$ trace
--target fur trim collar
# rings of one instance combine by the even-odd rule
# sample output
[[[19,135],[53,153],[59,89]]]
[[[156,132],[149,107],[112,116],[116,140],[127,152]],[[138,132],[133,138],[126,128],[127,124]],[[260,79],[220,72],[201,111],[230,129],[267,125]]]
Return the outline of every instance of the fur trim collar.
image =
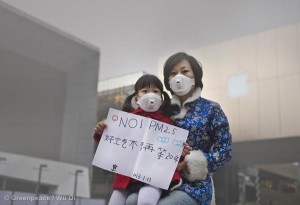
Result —
[[[175,119],[182,119],[184,117],[188,110],[185,106],[186,103],[192,102],[196,100],[201,97],[201,90],[198,86],[198,89],[197,87],[193,93],[193,95],[188,98],[185,102],[184,101],[181,107],[181,103],[179,97],[175,95],[172,96],[171,100],[171,104],[174,105],[178,105],[180,108],[180,113],[172,117]]]
[[[181,103],[179,97],[175,95],[172,96],[171,100],[171,104],[174,105],[178,105],[180,107],[185,107],[184,106],[185,104],[191,102],[192,102],[199,98],[200,96],[201,98],[201,88],[199,87],[197,87],[193,93],[194,94],[190,97],[184,102],[183,102],[182,106],[181,105]]]

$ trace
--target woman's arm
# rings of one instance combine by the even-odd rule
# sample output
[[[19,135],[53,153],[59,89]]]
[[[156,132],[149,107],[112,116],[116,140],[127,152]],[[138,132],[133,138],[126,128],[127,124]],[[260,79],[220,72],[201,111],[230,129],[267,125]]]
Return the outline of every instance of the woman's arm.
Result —
[[[229,126],[228,121],[224,113],[219,105],[215,103],[213,108],[213,112],[211,120],[211,136],[213,141],[213,145],[211,151],[207,153],[202,152],[201,150],[197,150],[191,151],[189,155],[185,158],[187,168],[185,174],[189,180],[193,181],[194,180],[204,180],[209,172],[211,173],[216,171],[220,167],[221,167],[232,158],[231,150],[232,150],[231,146],[232,142],[231,135],[229,131]]]
[[[214,143],[212,148],[210,152],[203,154],[206,156],[208,164],[208,170],[209,172],[213,172],[224,165],[227,162],[231,160],[232,156],[232,139],[227,118],[221,108],[217,103],[214,109],[214,115],[211,127],[213,140]]]

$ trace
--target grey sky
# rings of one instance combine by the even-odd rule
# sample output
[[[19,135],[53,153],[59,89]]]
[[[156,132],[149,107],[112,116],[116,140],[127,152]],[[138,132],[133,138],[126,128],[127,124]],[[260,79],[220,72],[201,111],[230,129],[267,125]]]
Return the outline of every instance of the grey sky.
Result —
[[[177,0],[82,0],[1,0],[11,5],[58,28],[101,48],[100,79],[104,79],[142,70],[156,74],[159,57],[169,55],[176,52],[200,47],[204,45],[271,28],[300,21],[300,0],[253,0],[249,1],[233,0],[220,1],[194,0],[185,1]]]

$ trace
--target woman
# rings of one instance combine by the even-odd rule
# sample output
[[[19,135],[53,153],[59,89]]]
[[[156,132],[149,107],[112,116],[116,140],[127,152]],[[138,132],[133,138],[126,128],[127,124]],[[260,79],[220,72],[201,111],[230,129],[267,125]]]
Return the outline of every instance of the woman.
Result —
[[[164,66],[164,82],[165,86],[172,94],[171,104],[173,105],[173,114],[172,118],[176,126],[189,130],[189,135],[187,141],[192,150],[178,166],[180,172],[183,180],[182,185],[175,189],[167,196],[159,200],[158,205],[194,205],[199,204],[204,205],[215,204],[214,199],[214,193],[213,182],[211,176],[215,171],[231,159],[231,135],[229,131],[229,125],[226,117],[219,104],[201,97],[201,91],[203,87],[202,79],[203,73],[202,68],[195,58],[185,53],[177,53],[168,58]],[[129,199],[127,204],[136,204],[136,195],[132,194]]]
[[[207,205],[214,201],[213,196],[214,190],[211,175],[213,173],[231,159],[231,135],[229,131],[229,125],[226,117],[222,110],[218,104],[201,97],[201,91],[203,87],[202,79],[203,73],[202,68],[195,58],[185,53],[177,53],[169,58],[164,65],[164,83],[166,87],[173,95],[171,103],[174,107],[173,119],[176,126],[189,130],[189,134],[187,142],[192,148],[190,155],[186,156],[183,165],[182,172],[183,182],[181,186],[168,196],[160,200],[159,205],[166,204],[184,204],[177,201],[178,196],[180,200],[184,197],[188,199],[192,198],[196,202],[188,201],[188,204],[196,204]]]

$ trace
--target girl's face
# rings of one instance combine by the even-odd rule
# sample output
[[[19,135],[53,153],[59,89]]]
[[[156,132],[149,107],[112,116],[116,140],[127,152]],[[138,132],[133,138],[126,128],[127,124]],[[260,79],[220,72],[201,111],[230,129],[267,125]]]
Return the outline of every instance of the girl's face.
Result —
[[[178,74],[180,73],[181,74],[186,76],[190,78],[194,78],[194,74],[190,64],[187,60],[183,59],[185,60],[183,60],[176,64],[172,70],[171,71],[169,75],[169,81],[173,78]]]
[[[157,88],[151,85],[150,87],[146,87],[139,90],[137,94],[137,97],[140,97],[147,93],[152,92],[160,96],[162,95],[161,91]]]
[[[135,96],[136,103],[140,108],[146,112],[156,112],[161,106],[163,101],[162,100],[162,95],[161,91],[157,88],[153,86],[149,86],[151,87],[146,87],[139,90],[136,97]]]

